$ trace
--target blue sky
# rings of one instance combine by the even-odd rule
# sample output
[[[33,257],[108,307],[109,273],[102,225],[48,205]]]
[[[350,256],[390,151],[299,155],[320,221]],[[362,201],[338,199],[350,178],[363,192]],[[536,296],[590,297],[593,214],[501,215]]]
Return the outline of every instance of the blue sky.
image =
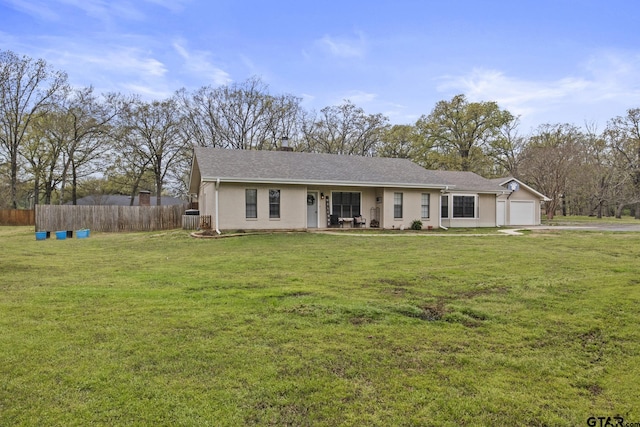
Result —
[[[541,123],[595,123],[601,131],[610,118],[625,114],[628,108],[640,108],[640,1],[634,0],[398,0],[390,1],[330,0],[318,1],[169,0],[0,0],[0,49],[39,58],[68,73],[72,85],[93,86],[100,92],[137,93],[147,99],[163,99],[182,87],[192,90],[207,85],[215,86],[260,76],[274,94],[288,93],[302,97],[304,108],[317,110],[349,99],[369,113],[384,113],[394,123],[411,123],[432,110],[436,102],[463,92],[471,101],[493,101],[522,118],[521,132],[526,133]]]

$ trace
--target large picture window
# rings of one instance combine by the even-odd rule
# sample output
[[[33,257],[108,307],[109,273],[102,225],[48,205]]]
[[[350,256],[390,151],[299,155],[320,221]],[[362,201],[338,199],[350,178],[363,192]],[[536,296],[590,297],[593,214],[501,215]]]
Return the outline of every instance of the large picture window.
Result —
[[[475,196],[453,196],[453,218],[475,218]]]
[[[421,218],[428,219],[430,216],[429,210],[430,206],[430,194],[428,193],[422,193],[421,198]]]
[[[449,196],[447,195],[442,195],[441,198],[441,218],[449,218]]]
[[[269,218],[280,218],[280,190],[276,189],[269,189]]]
[[[257,218],[257,189],[245,189],[245,206],[246,218],[250,219]]]
[[[403,193],[396,192],[398,193],[394,193],[394,218],[399,219],[403,217]]]
[[[357,192],[333,192],[331,196],[332,200],[332,213],[339,216],[337,217],[348,218],[359,216],[361,213],[361,193]]]

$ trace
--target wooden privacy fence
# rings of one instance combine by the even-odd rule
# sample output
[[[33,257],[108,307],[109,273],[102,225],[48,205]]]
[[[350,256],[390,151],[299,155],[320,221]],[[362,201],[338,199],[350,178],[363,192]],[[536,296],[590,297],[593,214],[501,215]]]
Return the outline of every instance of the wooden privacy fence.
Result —
[[[37,205],[35,212],[35,225],[36,231],[54,231],[88,229],[95,231],[113,232],[124,231],[151,231],[181,228],[184,209],[183,205],[161,206],[110,206],[46,205]]]
[[[22,226],[35,225],[35,212],[36,211],[32,210],[1,209],[0,212],[0,225]]]
[[[188,230],[207,229],[211,229],[211,215],[199,216],[201,215],[183,215],[182,220],[182,228]]]

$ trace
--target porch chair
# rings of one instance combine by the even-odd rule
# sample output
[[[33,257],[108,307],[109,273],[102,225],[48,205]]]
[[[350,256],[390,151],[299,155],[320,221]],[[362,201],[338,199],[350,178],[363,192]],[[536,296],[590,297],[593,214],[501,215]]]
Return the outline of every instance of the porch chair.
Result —
[[[366,227],[366,219],[360,215],[354,217],[354,227],[362,228]]]

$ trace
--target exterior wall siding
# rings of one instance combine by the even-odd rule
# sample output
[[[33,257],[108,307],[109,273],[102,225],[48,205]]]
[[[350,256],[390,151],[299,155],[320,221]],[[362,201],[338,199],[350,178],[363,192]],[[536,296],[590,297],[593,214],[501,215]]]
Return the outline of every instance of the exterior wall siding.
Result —
[[[444,227],[469,227],[473,228],[478,227],[496,227],[496,195],[492,194],[478,194],[476,200],[476,218],[453,218],[453,197],[450,197],[449,204],[449,218],[441,220]],[[476,195],[472,193],[467,194],[459,193],[452,193],[452,195]]]
[[[423,222],[423,229],[431,226],[436,229],[439,225],[439,202],[440,192],[433,190],[390,188],[385,188],[383,192],[383,219],[380,226],[387,229],[398,229],[403,227],[408,230],[415,219]],[[402,218],[394,218],[394,193],[402,193],[403,197],[402,203],[403,207]],[[424,193],[430,194],[429,213],[429,218],[421,218],[422,194]]]
[[[331,212],[332,204],[332,192],[361,192],[361,214],[366,220],[366,228],[370,227],[371,221],[377,214],[380,228],[390,229],[409,228],[414,220],[421,220],[424,228],[432,227],[437,229],[440,224],[440,200],[441,194],[440,190],[395,188],[337,187],[294,185],[244,184],[220,182],[219,197],[220,208],[218,214],[219,224],[215,224],[215,182],[202,182],[200,188],[198,198],[201,215],[211,215],[213,227],[221,230],[292,229],[307,229],[307,192],[315,192],[318,196],[318,228],[328,227],[328,216]],[[477,218],[454,218],[442,219],[442,225],[446,227],[496,227],[496,196],[492,194],[482,194],[477,196]],[[269,189],[281,189],[280,218],[276,219],[269,218]],[[245,189],[257,189],[257,218],[246,218]],[[394,193],[403,193],[403,207],[402,218],[394,218]],[[429,218],[421,218],[422,193],[429,193]]]
[[[306,199],[307,191],[305,186],[263,185],[221,183],[219,190],[219,198],[220,208],[218,213],[220,229],[306,229]],[[246,206],[245,189],[257,189],[257,218],[246,218]],[[280,218],[269,218],[269,189],[280,189]]]

